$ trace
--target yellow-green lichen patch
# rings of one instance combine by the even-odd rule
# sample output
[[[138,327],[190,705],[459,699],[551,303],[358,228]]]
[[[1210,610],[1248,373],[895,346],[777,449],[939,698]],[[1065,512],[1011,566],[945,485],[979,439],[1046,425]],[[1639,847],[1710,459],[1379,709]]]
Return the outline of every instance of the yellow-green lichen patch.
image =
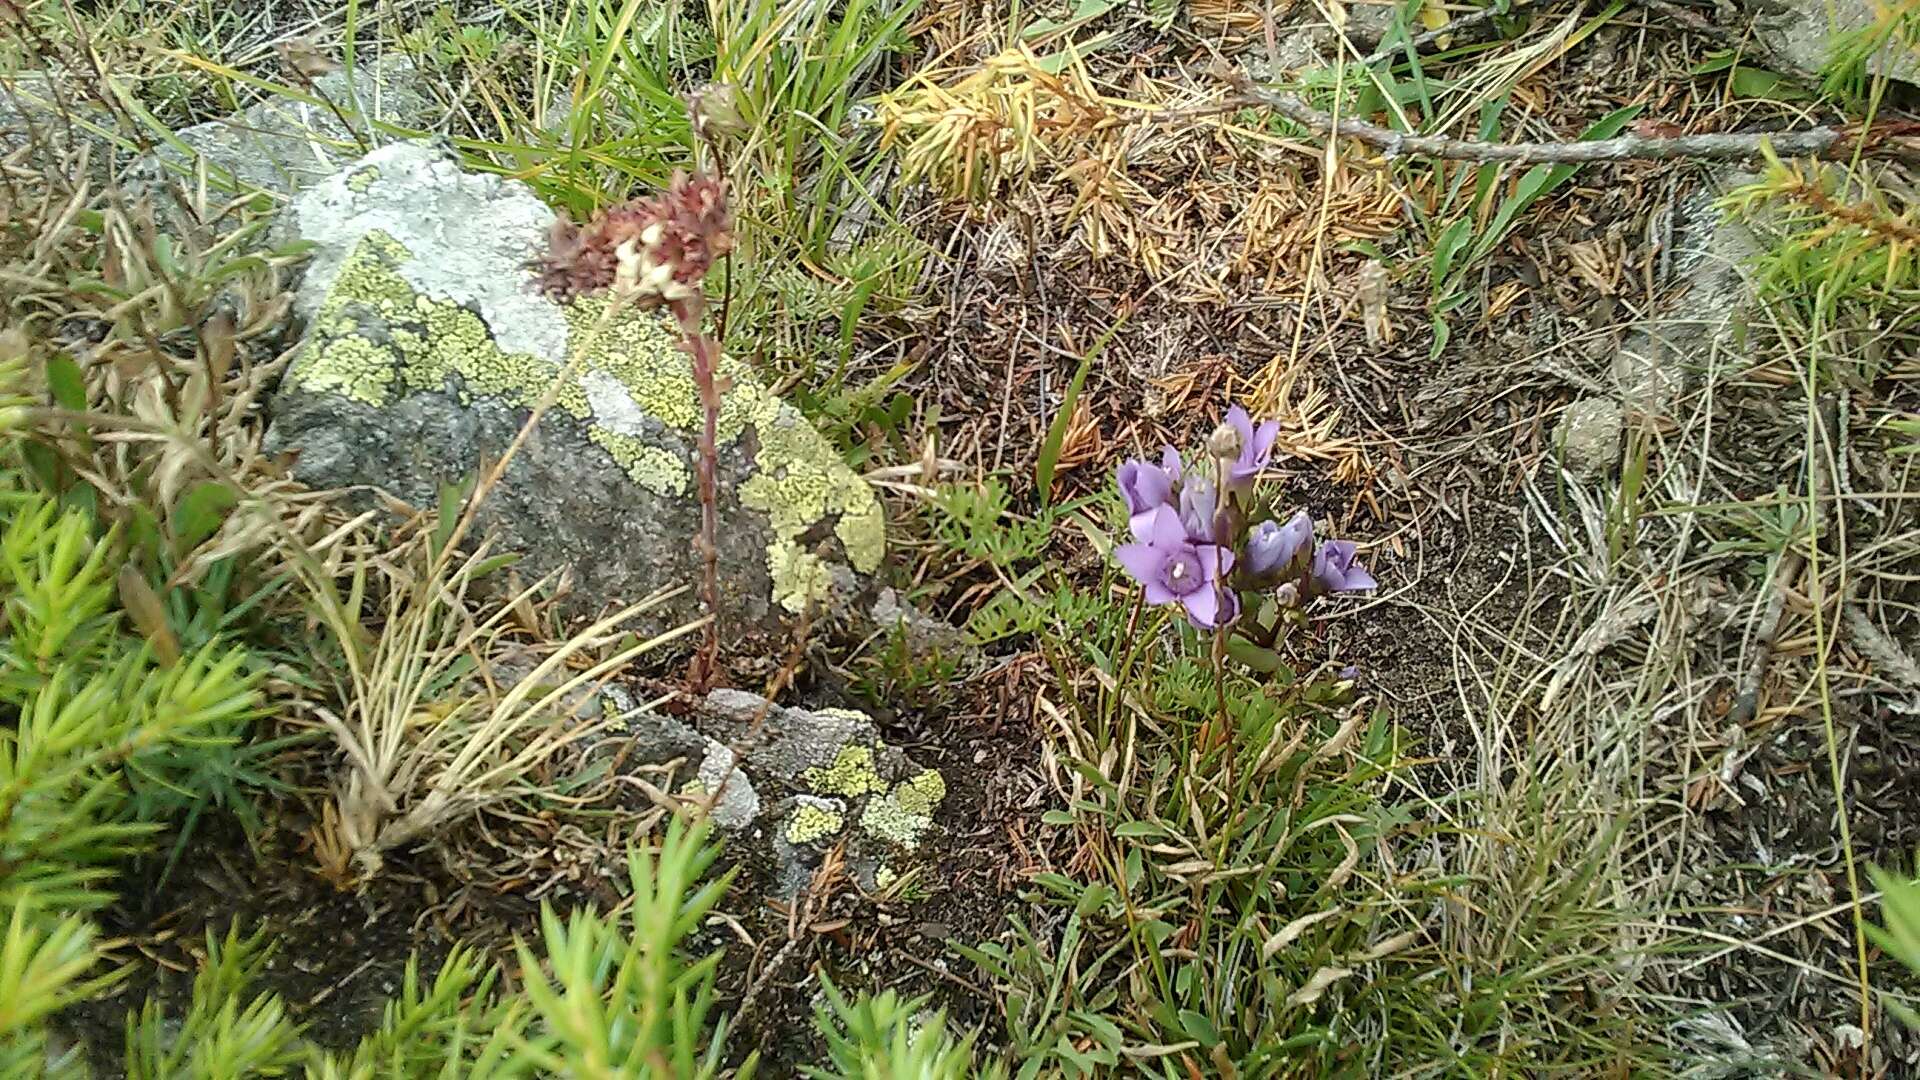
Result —
[[[742,504],[766,513],[777,538],[793,540],[830,515],[837,516],[835,530],[852,566],[863,574],[876,571],[884,554],[884,516],[868,484],[847,467],[829,443],[793,409],[783,406],[770,422],[756,426],[760,444],[755,473],[739,486]]]
[[[860,824],[867,833],[906,849],[917,848],[922,835],[932,824],[932,810],[945,795],[944,782],[936,771],[928,770],[898,785],[885,796],[872,799],[866,805]]]
[[[299,380],[300,386],[316,392],[333,392],[376,408],[385,403],[399,377],[395,353],[364,338],[347,336],[323,342],[307,363]]]
[[[767,565],[772,584],[772,598],[785,610],[797,614],[827,599],[831,586],[831,572],[819,557],[802,549],[791,540],[777,539],[769,543]]]
[[[866,713],[860,710],[840,707],[822,707],[812,710],[819,716],[870,723],[872,718]]]
[[[794,811],[787,823],[785,835],[790,844],[810,844],[839,833],[845,824],[844,814],[814,803],[802,803]]]
[[[877,772],[872,748],[864,745],[850,744],[840,748],[832,765],[806,769],[802,775],[803,782],[812,790],[819,793],[856,797],[885,790],[886,784]]]
[[[609,298],[599,296],[578,298],[566,306],[570,348],[584,349],[583,366],[606,373],[618,381],[638,408],[671,429],[691,433],[703,417],[688,357],[677,338],[658,315],[630,312],[611,319],[603,318]]]
[[[589,428],[589,438],[608,452],[635,483],[658,495],[678,497],[687,494],[691,479],[687,466],[677,454],[628,435],[596,426]]]
[[[354,172],[347,177],[345,185],[349,190],[357,194],[366,192],[379,177],[379,169],[375,166],[369,166]]]
[[[904,810],[917,814],[929,814],[945,798],[946,790],[942,774],[938,770],[928,769],[896,787],[893,796]]]
[[[385,405],[397,390],[439,390],[450,376],[458,374],[468,396],[494,397],[527,408],[544,395],[558,371],[554,365],[532,354],[500,351],[479,315],[456,303],[417,294],[395,267],[411,255],[389,235],[377,230],[368,233],[344,262],[314,322],[314,349],[293,375],[296,385],[336,392],[376,407]],[[585,394],[575,380],[562,388],[557,405],[582,420],[590,414]]]
[[[898,873],[890,866],[883,864],[875,871],[874,881],[877,889],[884,890],[891,888],[898,880]]]

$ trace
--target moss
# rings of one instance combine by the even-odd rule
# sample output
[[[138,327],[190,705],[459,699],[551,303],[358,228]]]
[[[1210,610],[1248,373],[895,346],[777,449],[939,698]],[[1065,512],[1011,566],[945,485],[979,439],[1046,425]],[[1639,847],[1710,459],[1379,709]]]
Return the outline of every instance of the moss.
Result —
[[[886,784],[877,771],[872,747],[856,744],[841,747],[830,767],[807,769],[802,775],[803,782],[814,792],[854,797],[884,791]]]
[[[828,807],[810,802],[802,802],[788,819],[785,835],[790,844],[809,844],[839,833],[845,824],[844,814]]]

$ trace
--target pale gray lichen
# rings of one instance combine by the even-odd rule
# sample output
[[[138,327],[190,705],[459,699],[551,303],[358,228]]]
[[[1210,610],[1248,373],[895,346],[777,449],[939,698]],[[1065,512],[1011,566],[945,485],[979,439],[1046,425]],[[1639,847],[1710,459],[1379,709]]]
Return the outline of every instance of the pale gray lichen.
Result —
[[[400,270],[412,255],[389,234],[375,229],[367,233],[343,263],[315,318],[308,355],[291,376],[295,386],[332,392],[378,408],[403,392],[458,388],[464,399],[493,398],[525,409],[541,399],[562,369],[551,359],[530,353],[502,351],[480,314],[451,300],[418,294]],[[720,372],[729,385],[716,426],[719,445],[733,445],[750,426],[757,439],[752,473],[738,486],[741,504],[766,514],[774,535],[766,557],[776,602],[792,613],[827,599],[833,576],[823,560],[800,545],[801,537],[829,516],[849,564],[862,574],[877,571],[885,550],[885,514],[871,489],[801,415],[758,383],[746,366],[727,356]],[[684,495],[690,487],[690,463],[672,451],[647,444],[594,401],[584,381],[601,373],[614,379],[637,413],[688,436],[703,423],[690,365],[675,334],[658,314],[631,312],[605,319],[605,298],[580,298],[565,308],[572,347],[582,348],[581,371],[560,387],[556,406],[583,424],[590,439],[609,453],[634,482],[660,495]]]

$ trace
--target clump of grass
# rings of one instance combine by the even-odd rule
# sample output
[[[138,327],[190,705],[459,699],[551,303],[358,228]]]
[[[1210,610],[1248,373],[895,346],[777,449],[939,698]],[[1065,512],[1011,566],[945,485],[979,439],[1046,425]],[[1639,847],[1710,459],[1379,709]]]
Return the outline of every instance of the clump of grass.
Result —
[[[487,576],[513,560],[490,557],[485,545],[466,553],[453,547],[450,520],[443,529],[420,531],[381,560],[388,570],[379,634],[369,640],[354,604],[367,586],[368,563],[357,566],[348,601],[322,604],[319,610],[341,653],[345,676],[338,690],[344,715],[321,709],[318,714],[346,757],[323,850],[330,853],[331,873],[344,879],[348,857],[368,874],[381,867],[381,852],[413,842],[494,802],[535,793],[529,774],[564,748],[594,735],[607,721],[587,721],[580,714],[603,682],[637,658],[700,625],[695,623],[640,641],[617,629],[680,591],[662,590],[597,621],[550,648],[524,673],[500,666],[517,616],[550,582],[544,579],[483,605],[477,597]],[[309,581],[315,590],[331,593],[331,581]]]

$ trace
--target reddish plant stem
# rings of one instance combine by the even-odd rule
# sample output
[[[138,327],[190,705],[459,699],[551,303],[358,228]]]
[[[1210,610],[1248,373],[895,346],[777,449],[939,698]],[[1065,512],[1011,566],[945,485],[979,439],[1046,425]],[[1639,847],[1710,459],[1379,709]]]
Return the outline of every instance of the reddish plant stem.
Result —
[[[703,408],[703,424],[698,443],[698,492],[701,504],[701,530],[695,544],[702,561],[702,600],[712,618],[705,629],[702,648],[693,666],[692,680],[697,691],[709,688],[717,671],[721,617],[718,592],[717,539],[717,420],[722,405],[718,371],[720,355],[719,343],[704,331],[703,320],[705,304],[700,295],[672,303],[671,308],[685,339],[690,356],[692,374]]]

